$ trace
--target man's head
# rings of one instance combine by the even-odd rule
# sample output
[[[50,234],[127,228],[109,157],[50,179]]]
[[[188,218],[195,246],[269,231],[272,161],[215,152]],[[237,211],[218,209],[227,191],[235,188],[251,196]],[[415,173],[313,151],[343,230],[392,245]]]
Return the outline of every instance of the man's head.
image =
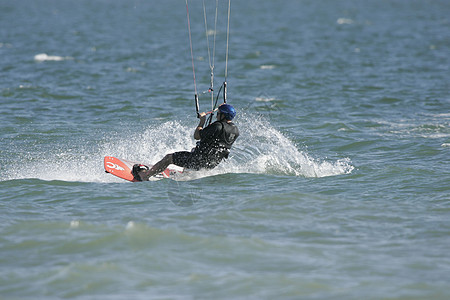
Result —
[[[223,104],[219,106],[219,110],[220,114],[222,114],[226,120],[231,121],[236,115],[236,111],[233,106],[232,106],[228,104]]]

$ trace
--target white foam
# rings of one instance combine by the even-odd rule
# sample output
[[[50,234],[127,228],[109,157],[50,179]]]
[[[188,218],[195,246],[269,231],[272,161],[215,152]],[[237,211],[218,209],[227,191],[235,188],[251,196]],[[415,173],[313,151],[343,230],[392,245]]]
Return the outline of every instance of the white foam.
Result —
[[[207,29],[209,30],[205,33],[209,36],[212,36],[218,32],[216,31],[211,29]]]
[[[351,19],[347,18],[340,18],[338,19],[337,19],[336,23],[340,25],[347,24],[352,24],[355,22]]]
[[[266,70],[270,70],[276,68],[276,66],[274,65],[262,65],[261,64],[260,69]]]
[[[73,228],[78,228],[80,225],[80,221],[76,220],[74,220],[70,222],[70,227]]]
[[[269,122],[261,118],[259,119],[253,119],[249,126],[241,126],[241,138],[236,142],[235,153],[233,155],[236,159],[231,167],[237,172],[260,173],[269,173],[290,175],[312,177],[320,177],[350,173],[354,168],[350,163],[350,159],[342,159],[335,162],[312,158],[307,152],[299,150],[295,143],[278,130],[271,126]]]
[[[262,102],[270,102],[276,100],[276,98],[272,97],[257,97],[256,96],[255,101]]]
[[[135,222],[131,221],[129,221],[126,225],[126,230],[130,230],[136,227],[136,226]]]
[[[42,53],[34,56],[34,60],[38,62],[51,61],[60,61],[74,59],[71,57],[64,57],[60,56],[48,55],[46,53]]]

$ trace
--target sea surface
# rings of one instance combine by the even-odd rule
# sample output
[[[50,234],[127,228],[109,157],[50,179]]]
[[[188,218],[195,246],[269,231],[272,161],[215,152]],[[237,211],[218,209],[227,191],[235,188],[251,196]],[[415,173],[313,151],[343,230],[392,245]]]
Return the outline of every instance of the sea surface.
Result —
[[[450,299],[450,2],[446,0],[259,0],[231,1],[228,62],[226,58],[228,1],[219,0],[215,23],[215,1],[188,1],[196,80],[194,84],[185,1],[103,0],[0,0],[0,299],[424,299]],[[241,133],[228,160],[212,171],[188,172],[176,178],[140,183],[129,183],[103,171],[103,157],[109,155],[152,164],[171,152],[191,149],[196,144],[192,136],[198,121],[195,114],[194,89],[198,90],[201,111],[209,111],[227,72],[228,101],[239,111],[235,121]],[[209,93],[211,65],[214,69],[214,94]]]

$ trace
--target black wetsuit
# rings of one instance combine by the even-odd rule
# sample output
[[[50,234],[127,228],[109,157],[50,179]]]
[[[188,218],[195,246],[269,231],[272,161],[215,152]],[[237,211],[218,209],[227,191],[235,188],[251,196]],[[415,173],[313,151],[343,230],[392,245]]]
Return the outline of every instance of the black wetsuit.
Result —
[[[195,148],[190,152],[186,151],[176,152],[173,155],[173,163],[178,166],[190,169],[198,170],[203,168],[207,168],[211,169],[217,166],[221,162],[223,158],[228,158],[230,151],[232,145],[239,135],[239,131],[236,125],[231,122],[229,123],[225,121],[217,121],[200,130],[200,140]]]

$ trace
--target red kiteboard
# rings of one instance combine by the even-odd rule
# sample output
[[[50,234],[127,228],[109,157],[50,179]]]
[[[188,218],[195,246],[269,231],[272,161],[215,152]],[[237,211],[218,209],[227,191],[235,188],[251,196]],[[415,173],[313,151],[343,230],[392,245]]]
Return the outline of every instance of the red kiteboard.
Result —
[[[114,175],[120,178],[133,182],[137,182],[131,173],[131,170],[134,164],[138,163],[110,156],[106,156],[104,159],[104,167],[106,172]],[[157,179],[168,178],[172,178],[175,174],[179,174],[183,172],[182,168],[175,166],[173,167],[169,168],[151,178]],[[150,168],[152,167],[152,165],[144,164]]]

